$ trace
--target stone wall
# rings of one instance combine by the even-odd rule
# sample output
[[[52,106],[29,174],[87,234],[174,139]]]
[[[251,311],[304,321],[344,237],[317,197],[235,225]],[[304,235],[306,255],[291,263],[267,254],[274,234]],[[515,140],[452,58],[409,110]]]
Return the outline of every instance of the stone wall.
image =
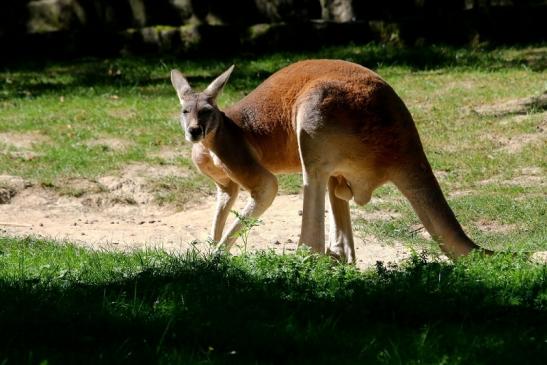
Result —
[[[284,49],[335,43],[379,41],[412,44],[416,42],[435,42],[466,43],[471,41],[516,42],[540,42],[546,40],[547,0],[388,0],[376,1],[354,0],[41,0],[1,0],[0,5],[0,46],[4,51],[1,56],[32,54],[48,49],[50,53],[69,54],[83,54],[133,52],[201,52],[221,46],[227,51]]]

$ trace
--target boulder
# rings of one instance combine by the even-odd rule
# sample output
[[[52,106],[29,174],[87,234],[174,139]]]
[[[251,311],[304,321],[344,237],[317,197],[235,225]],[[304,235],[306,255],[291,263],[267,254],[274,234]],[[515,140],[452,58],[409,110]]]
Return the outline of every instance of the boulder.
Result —
[[[22,178],[18,176],[6,175],[0,175],[0,204],[9,204],[14,196],[19,192],[26,188],[33,185],[26,181]]]
[[[267,21],[274,22],[279,22],[281,21],[286,22],[303,21],[320,18],[321,12],[320,2],[316,0],[255,0],[256,7],[261,15],[266,18]]]
[[[342,22],[349,22],[355,20],[355,15],[353,9],[353,0],[320,0],[322,13],[322,19],[326,21]]]
[[[28,12],[27,31],[30,33],[36,33],[69,30],[79,27],[86,23],[86,15],[81,5],[75,0],[40,0],[29,2],[27,6]]]

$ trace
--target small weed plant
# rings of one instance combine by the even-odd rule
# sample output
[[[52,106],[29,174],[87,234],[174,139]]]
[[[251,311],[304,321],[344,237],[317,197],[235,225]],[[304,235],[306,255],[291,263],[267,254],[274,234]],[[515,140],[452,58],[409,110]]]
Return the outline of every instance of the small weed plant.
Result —
[[[241,229],[234,234],[235,237],[241,239],[243,245],[242,250],[245,254],[247,253],[248,243],[249,234],[253,228],[262,224],[263,223],[260,219],[252,217],[244,216],[238,212],[234,210],[230,212],[232,212],[239,221],[241,221]]]

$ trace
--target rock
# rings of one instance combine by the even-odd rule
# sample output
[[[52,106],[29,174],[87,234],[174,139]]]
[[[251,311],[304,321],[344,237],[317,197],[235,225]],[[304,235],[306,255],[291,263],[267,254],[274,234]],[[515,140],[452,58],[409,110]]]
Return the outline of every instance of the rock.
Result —
[[[15,191],[12,189],[8,187],[0,187],[0,204],[8,204],[12,201],[11,200],[15,195]]]
[[[129,0],[129,6],[134,24],[140,27],[145,26],[147,22],[147,15],[144,0]]]
[[[156,24],[180,24],[189,21],[195,13],[194,9],[199,2],[200,6],[204,0],[197,1],[187,0],[127,0],[131,15],[130,18],[134,26],[140,27],[153,25]]]
[[[193,14],[193,5],[191,0],[170,0],[171,3],[173,7],[179,14],[182,19],[186,19],[190,18]]]
[[[327,21],[342,22],[348,22],[353,21],[355,17],[352,4],[353,0],[320,0],[322,11],[322,19]]]
[[[320,17],[320,8],[315,0],[254,0],[259,13],[269,21],[273,22],[288,21],[298,21],[307,20],[315,18],[316,19]]]
[[[26,188],[30,187],[33,185],[29,182],[24,180],[22,177],[10,175],[0,175],[0,187],[8,187],[16,192],[22,191]]]
[[[0,204],[9,204],[12,198],[18,194],[21,191],[28,187],[33,185],[22,178],[18,176],[6,175],[0,175]]]
[[[27,24],[27,30],[31,33],[38,33],[49,32],[73,29],[76,26],[86,23],[86,16],[84,10],[76,0],[40,0],[29,2],[27,6],[29,18]]]

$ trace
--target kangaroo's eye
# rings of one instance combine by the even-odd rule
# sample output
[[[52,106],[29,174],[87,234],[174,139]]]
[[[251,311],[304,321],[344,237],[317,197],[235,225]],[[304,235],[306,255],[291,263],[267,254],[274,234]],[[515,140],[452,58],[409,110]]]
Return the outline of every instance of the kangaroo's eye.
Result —
[[[187,109],[185,109],[181,112],[184,114],[188,114],[189,112],[189,110]]]
[[[201,118],[207,118],[212,112],[212,110],[210,109],[203,109],[198,112],[198,117]]]

